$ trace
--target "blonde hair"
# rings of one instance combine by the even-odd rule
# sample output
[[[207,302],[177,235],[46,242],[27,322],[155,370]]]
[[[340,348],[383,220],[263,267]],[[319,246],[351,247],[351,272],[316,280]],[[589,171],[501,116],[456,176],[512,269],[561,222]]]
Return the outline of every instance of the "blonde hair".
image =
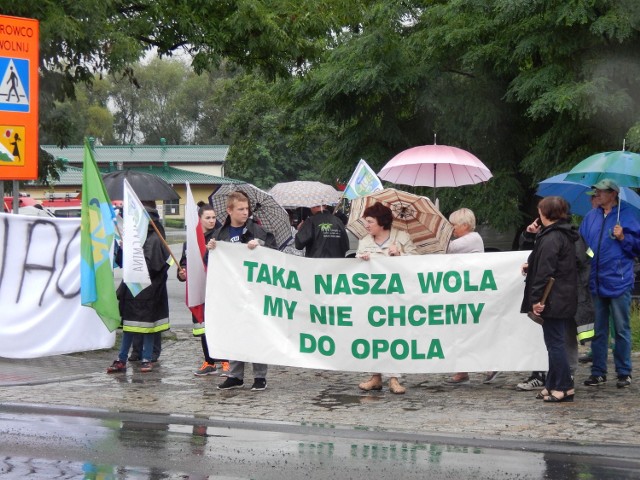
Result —
[[[449,217],[449,222],[454,225],[466,225],[469,227],[470,231],[474,231],[476,226],[476,219],[474,213],[470,209],[466,208],[462,208],[451,213]]]
[[[247,194],[241,191],[234,191],[228,194],[227,201],[227,208],[234,208],[235,204],[240,202],[244,202],[248,204],[250,209],[250,202]]]

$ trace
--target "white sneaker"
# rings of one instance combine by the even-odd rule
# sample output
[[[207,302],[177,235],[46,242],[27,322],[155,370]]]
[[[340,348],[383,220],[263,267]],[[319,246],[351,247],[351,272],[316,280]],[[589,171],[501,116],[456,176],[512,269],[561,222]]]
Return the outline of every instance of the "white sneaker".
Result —
[[[531,375],[527,380],[516,385],[516,390],[523,391],[530,391],[545,386],[545,380],[541,378],[537,375]]]

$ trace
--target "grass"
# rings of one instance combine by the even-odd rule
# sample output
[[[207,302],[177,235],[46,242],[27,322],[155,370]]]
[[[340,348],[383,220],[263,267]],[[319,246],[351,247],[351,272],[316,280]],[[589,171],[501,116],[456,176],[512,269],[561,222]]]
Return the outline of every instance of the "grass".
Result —
[[[173,228],[184,228],[184,220],[182,219],[169,219],[165,218],[164,221],[165,226]]]

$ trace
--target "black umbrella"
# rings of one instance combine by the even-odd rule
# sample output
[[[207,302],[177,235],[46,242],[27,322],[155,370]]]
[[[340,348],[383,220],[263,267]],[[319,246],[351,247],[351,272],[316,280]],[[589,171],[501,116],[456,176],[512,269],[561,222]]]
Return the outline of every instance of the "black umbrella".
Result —
[[[240,191],[246,194],[249,199],[250,203],[251,212],[255,220],[260,223],[263,228],[274,235],[279,249],[283,249],[292,239],[292,233],[288,213],[269,194],[249,183],[241,184],[225,184],[217,186],[213,192],[209,197],[209,203],[213,206],[220,221],[224,223],[227,217],[226,203],[229,193],[236,191]]]
[[[165,181],[156,175],[132,170],[117,170],[103,175],[103,180],[108,194],[111,200],[123,200],[123,183],[125,178],[129,182],[140,201],[151,201],[160,200],[164,201],[173,200],[179,200],[181,196]]]

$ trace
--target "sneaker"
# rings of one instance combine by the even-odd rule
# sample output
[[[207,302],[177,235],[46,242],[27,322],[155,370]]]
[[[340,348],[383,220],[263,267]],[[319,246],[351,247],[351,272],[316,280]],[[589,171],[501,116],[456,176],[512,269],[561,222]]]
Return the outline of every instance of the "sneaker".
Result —
[[[521,391],[531,391],[540,387],[544,387],[546,378],[542,377],[536,374],[532,374],[527,380],[516,385],[516,390]]]
[[[501,372],[497,371],[490,371],[492,372],[487,372],[483,381],[483,384],[489,384],[495,381],[495,379],[499,376]]]
[[[153,369],[152,363],[149,361],[142,361],[140,368],[140,371],[144,373],[147,373],[152,371]]]
[[[211,364],[206,361],[204,361],[202,365],[199,369],[194,372],[194,376],[198,376],[215,375],[217,371],[215,366]]]
[[[217,386],[218,389],[222,390],[226,390],[239,388],[243,388],[244,384],[243,380],[233,377],[228,377],[223,383]]]
[[[590,375],[588,379],[584,381],[584,385],[589,386],[599,386],[603,384],[607,381],[606,375],[604,375],[600,376]]]
[[[219,362],[219,368],[218,366],[219,376],[224,377],[229,377],[230,366],[228,361],[221,361],[223,362]]]
[[[631,382],[631,375],[618,375],[618,379],[616,385],[619,388],[625,388],[630,386]]]
[[[592,352],[588,352],[588,353],[582,355],[578,358],[578,362],[581,363],[592,363],[593,359]]]
[[[252,391],[262,391],[266,389],[267,387],[267,383],[265,378],[256,378],[251,388]]]
[[[126,363],[119,360],[115,360],[112,364],[112,365],[107,368],[107,373],[117,373],[126,372]]]

